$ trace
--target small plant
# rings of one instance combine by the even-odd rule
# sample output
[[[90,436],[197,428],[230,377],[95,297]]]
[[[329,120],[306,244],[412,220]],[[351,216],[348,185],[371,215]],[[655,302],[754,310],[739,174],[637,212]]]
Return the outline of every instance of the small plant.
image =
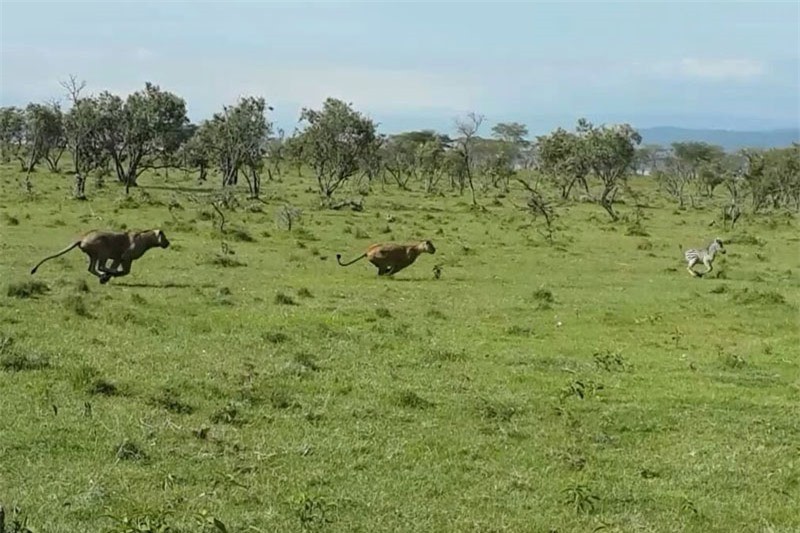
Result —
[[[116,396],[120,394],[118,387],[114,383],[103,378],[95,378],[87,388],[87,392],[93,395],[112,396]]]
[[[275,304],[280,305],[289,305],[291,306],[298,305],[294,298],[289,295],[279,291],[275,296],[274,300]]]
[[[230,236],[234,241],[243,242],[255,242],[255,238],[245,229],[241,228],[232,228],[227,231],[226,235]]]
[[[506,334],[514,336],[532,336],[534,333],[533,327],[529,326],[513,325],[506,330]]]
[[[519,409],[514,405],[508,402],[499,400],[493,400],[481,398],[478,405],[478,411],[482,419],[500,422],[509,422],[519,413]]]
[[[302,210],[287,204],[279,208],[276,214],[276,221],[279,226],[285,227],[288,231],[292,231],[293,227],[300,223],[303,214]]]
[[[591,395],[604,388],[603,385],[595,383],[591,381],[579,380],[574,380],[561,389],[560,396],[561,400],[563,401],[571,396],[574,396],[582,400]]]
[[[595,352],[593,357],[596,366],[600,369],[607,371],[607,372],[620,371],[627,369],[628,365],[624,357],[618,352],[612,352],[607,350],[600,352]]]
[[[543,303],[550,304],[554,303],[554,297],[552,292],[548,289],[541,288],[534,292],[533,297],[536,301]]]
[[[299,297],[304,298],[313,298],[313,296],[310,290],[306,288],[300,288],[297,293]]]
[[[333,507],[324,500],[312,498],[305,495],[301,495],[295,499],[295,513],[299,520],[302,530],[325,530],[327,524],[332,522],[330,515]]]
[[[232,298],[232,294],[231,290],[227,287],[220,287],[217,291],[214,297],[214,301],[219,305],[223,305],[228,306],[234,305]]]
[[[10,522],[6,524],[5,519],[5,510],[0,503],[0,533],[5,533],[6,531],[9,533],[35,533],[27,527],[28,521],[28,516],[22,513],[22,511],[16,506],[12,507],[11,512]]]
[[[210,420],[213,423],[238,424],[242,423],[241,414],[238,403],[233,401],[228,403],[228,404],[211,415]]]
[[[115,448],[115,455],[118,460],[139,461],[146,459],[146,453],[141,448],[141,447],[134,442],[126,439]]]
[[[733,295],[732,299],[736,304],[745,305],[782,305],[787,303],[784,296],[776,291],[764,291],[750,290],[746,288],[742,291],[738,292]]]
[[[6,224],[10,226],[15,226],[19,225],[19,219],[14,216],[4,213],[3,215],[3,219]]]
[[[78,316],[86,318],[93,318],[82,296],[73,293],[65,298],[63,303],[65,308]]]
[[[26,298],[30,298],[47,293],[50,289],[48,285],[43,282],[37,281],[25,281],[21,282],[11,283],[7,286],[7,296],[23,299]]]
[[[45,355],[34,353],[23,353],[12,347],[13,340],[10,338],[0,339],[0,369],[9,372],[15,372],[39,370],[50,367],[49,357]]]
[[[441,320],[446,319],[446,315],[444,313],[437,309],[430,309],[424,314],[428,317]]]
[[[270,392],[269,401],[272,406],[277,409],[286,409],[298,405],[289,392],[283,389],[275,389]]]
[[[81,278],[81,279],[76,280],[74,288],[75,288],[76,292],[82,293],[86,293],[90,292],[90,288],[86,280]]]
[[[262,337],[264,340],[273,344],[281,344],[289,340],[289,337],[285,333],[281,332],[268,332],[262,335]]]
[[[390,312],[387,308],[383,307],[378,307],[375,311],[378,318],[388,318],[392,317]]]
[[[464,361],[467,359],[466,355],[463,350],[453,351],[453,350],[433,348],[435,349],[430,349],[427,359],[433,361],[459,362]]]
[[[646,237],[650,236],[640,219],[637,218],[632,222],[628,225],[626,232],[626,236],[633,236]]]
[[[294,355],[294,362],[304,369],[310,371],[315,372],[321,370],[322,367],[317,363],[313,355],[306,352],[301,352]]]
[[[150,404],[159,407],[163,408],[173,413],[180,414],[191,414],[195,408],[181,400],[178,392],[171,388],[168,387],[163,389],[157,394],[150,398]]]
[[[403,390],[397,396],[397,404],[402,407],[416,409],[426,409],[432,407],[433,403],[423,398],[413,391],[407,390]]]
[[[210,260],[210,264],[214,265],[228,268],[233,267],[240,267],[247,266],[246,264],[237,260],[233,258],[228,255],[217,254]]]
[[[719,348],[719,353],[720,359],[724,367],[737,370],[746,367],[746,361],[740,355],[731,353],[725,353]]]
[[[572,506],[577,514],[582,513],[592,513],[595,509],[595,503],[601,499],[592,493],[588,486],[579,484],[562,490],[565,496],[564,501],[566,505]]]

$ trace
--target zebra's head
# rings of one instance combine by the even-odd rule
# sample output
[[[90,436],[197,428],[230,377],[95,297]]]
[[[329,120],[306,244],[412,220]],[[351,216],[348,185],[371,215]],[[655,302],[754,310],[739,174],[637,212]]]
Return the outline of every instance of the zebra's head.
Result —
[[[723,243],[721,239],[717,238],[715,238],[712,244],[715,248],[715,249],[723,254],[726,254],[726,251],[723,245]]]

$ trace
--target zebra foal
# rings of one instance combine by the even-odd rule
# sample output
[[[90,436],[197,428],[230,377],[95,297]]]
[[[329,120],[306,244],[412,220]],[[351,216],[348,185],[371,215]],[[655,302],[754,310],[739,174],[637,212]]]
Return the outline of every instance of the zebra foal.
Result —
[[[706,249],[689,249],[685,251],[684,256],[687,263],[687,269],[692,276],[700,277],[712,271],[712,265],[717,251],[723,254],[727,253],[720,238],[715,238]],[[705,272],[699,273],[693,270],[693,266],[701,261],[706,268]]]

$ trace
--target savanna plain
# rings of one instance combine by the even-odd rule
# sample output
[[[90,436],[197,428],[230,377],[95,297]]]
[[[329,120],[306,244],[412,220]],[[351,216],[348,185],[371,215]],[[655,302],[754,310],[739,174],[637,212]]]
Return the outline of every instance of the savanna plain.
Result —
[[[800,261],[800,225],[795,214],[745,215],[732,230],[723,228],[714,203],[678,210],[646,176],[629,179],[642,207],[623,196],[615,223],[593,202],[561,204],[553,243],[525,207],[525,190],[481,195],[476,210],[467,196],[404,191],[390,184],[372,183],[362,211],[320,209],[313,176],[290,175],[264,183],[262,201],[248,200],[245,187],[221,198],[218,186],[179,172],[146,174],[127,197],[118,183],[87,184],[87,202],[71,199],[72,179],[39,169],[27,191],[17,166],[0,167],[0,496],[8,528],[52,533],[114,531],[570,532],[597,531],[800,532]],[[134,263],[131,274],[102,285],[86,271],[86,257],[77,250],[44,264],[33,277],[30,268],[90,228],[121,229],[163,228],[172,246],[151,251]],[[380,277],[366,260],[342,269],[334,257],[354,258],[372,242],[430,239],[437,249],[393,277]],[[694,279],[686,272],[682,249],[706,245],[719,236],[727,249],[708,276]]]

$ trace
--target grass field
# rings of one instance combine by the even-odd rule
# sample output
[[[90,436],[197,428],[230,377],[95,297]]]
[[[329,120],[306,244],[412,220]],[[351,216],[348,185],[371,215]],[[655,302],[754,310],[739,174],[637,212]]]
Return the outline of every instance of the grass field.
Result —
[[[198,188],[192,178],[145,176],[127,201],[115,182],[100,190],[87,185],[88,202],[71,200],[71,179],[38,171],[30,195],[21,186],[18,168],[5,165],[0,172],[0,497],[8,529],[23,518],[35,533],[122,531],[559,532],[613,531],[800,532],[800,222],[792,216],[749,217],[732,232],[723,231],[712,207],[679,211],[643,178],[633,185],[646,201],[641,224],[611,223],[597,204],[573,203],[559,207],[561,229],[549,246],[524,210],[524,192],[481,196],[485,211],[471,210],[468,196],[431,196],[374,185],[363,212],[319,210],[310,177],[265,183],[264,203],[239,198],[240,206],[226,211],[225,250],[209,198],[217,183]],[[132,275],[101,285],[86,270],[86,257],[77,250],[43,265],[34,277],[28,271],[38,260],[63,248],[79,233],[92,228],[146,228],[160,225],[173,244],[168,250],[152,250],[133,265]],[[431,239],[438,250],[392,278],[380,278],[366,260],[341,269],[334,256],[355,257],[371,242]],[[693,278],[684,270],[681,247],[703,246],[719,234],[728,249],[707,278]],[[287,201],[304,212],[291,231],[276,222],[276,213]],[[622,215],[633,216],[632,205],[620,205]]]

